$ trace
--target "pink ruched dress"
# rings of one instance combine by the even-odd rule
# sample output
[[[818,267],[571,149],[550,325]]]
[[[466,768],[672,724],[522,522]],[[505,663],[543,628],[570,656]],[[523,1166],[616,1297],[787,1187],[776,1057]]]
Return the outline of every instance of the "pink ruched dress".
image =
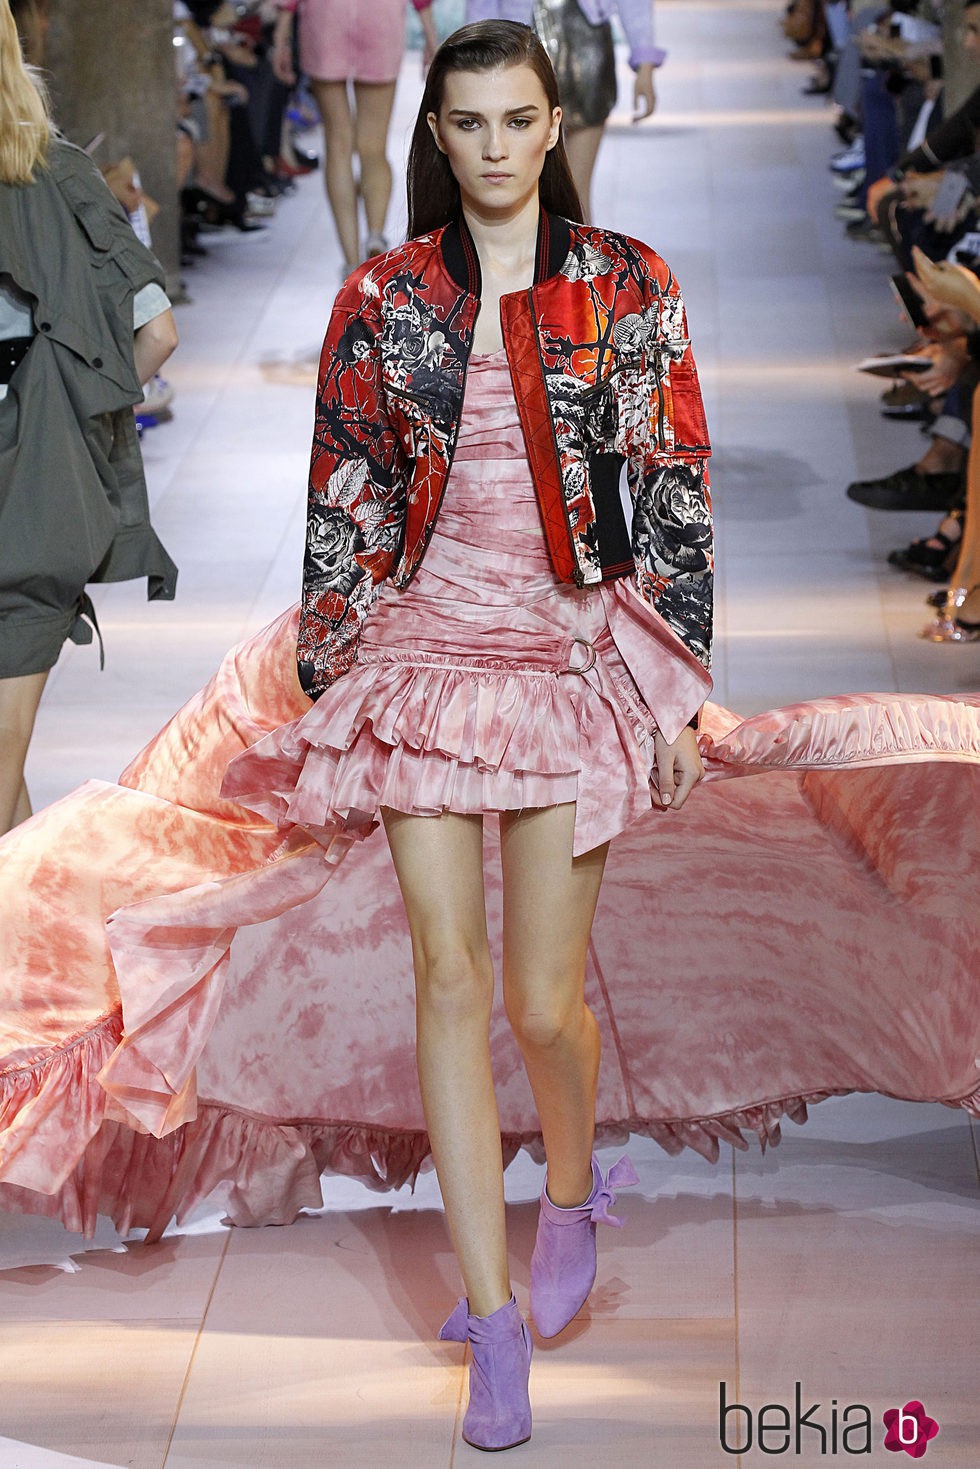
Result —
[[[664,655],[658,643],[642,637],[642,619],[660,620],[619,583],[581,589],[557,581],[548,556],[504,351],[488,356],[472,355],[453,467],[434,531],[417,575],[402,592],[388,582],[365,622],[354,667],[325,692],[303,718],[277,731],[233,762],[222,792],[286,826],[298,826],[325,840],[338,824],[349,830],[371,824],[381,806],[412,814],[486,813],[576,802],[574,849],[579,854],[609,839],[650,809],[656,721],[637,686],[655,686]]]
[[[394,82],[398,75],[405,46],[406,0],[304,0],[280,0],[278,8],[297,11],[298,16],[300,65],[306,76],[325,81],[355,81],[378,84]],[[425,9],[427,5],[416,3],[416,9]]]
[[[412,811],[487,810],[574,799],[579,851],[614,836],[586,962],[585,992],[603,1040],[595,1116],[600,1145],[647,1133],[672,1154],[687,1146],[716,1161],[721,1141],[744,1149],[743,1128],[776,1144],[783,1115],[803,1123],[810,1104],[854,1090],[947,1103],[980,1118],[979,904],[980,696],[846,694],[740,719],[708,703],[699,739],[708,777],[680,812],[665,816],[650,805],[651,711],[662,730],[681,728],[697,698],[672,635],[624,580],[583,592],[556,582],[549,564],[502,358],[472,360],[458,454],[432,540],[417,576],[403,593],[387,586],[365,624],[358,662],[311,706],[296,681],[297,607],[228,652],[217,672],[111,784],[93,780],[0,839],[0,1209],[48,1214],[90,1234],[101,1212],[154,1238],[215,1195],[238,1225],[285,1223],[321,1203],[325,1170],[391,1189],[413,1179],[431,1151],[417,1082],[412,943],[387,842],[360,839],[377,827],[379,803]],[[489,1028],[504,1160],[523,1147],[544,1158],[534,1099],[498,992]],[[488,936],[494,956],[502,952],[502,878],[491,821],[485,866]]]

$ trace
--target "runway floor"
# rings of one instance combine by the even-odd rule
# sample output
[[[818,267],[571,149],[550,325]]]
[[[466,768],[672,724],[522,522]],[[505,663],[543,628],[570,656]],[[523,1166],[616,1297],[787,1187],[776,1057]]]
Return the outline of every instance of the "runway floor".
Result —
[[[716,699],[741,713],[852,689],[952,693],[980,688],[980,647],[934,647],[917,640],[925,590],[884,565],[887,550],[931,529],[930,517],[867,513],[844,499],[846,482],[912,462],[920,452],[918,431],[879,418],[876,387],[850,370],[868,352],[900,347],[907,337],[887,294],[887,262],[873,248],[846,241],[832,214],[830,110],[799,93],[806,72],[786,61],[776,0],[658,0],[659,38],[670,49],[655,120],[638,129],[618,114],[600,158],[595,217],[647,240],[665,255],[683,283],[713,431],[720,562]],[[530,1469],[608,1464],[686,1469],[764,1462],[768,1454],[727,1452],[719,1437],[719,1383],[738,1403],[794,1405],[795,1383],[827,1435],[803,1427],[801,1460],[828,1459],[847,1404],[868,1404],[872,1415],[872,1465],[896,1462],[883,1447],[882,1412],[917,1398],[941,1425],[928,1459],[944,1469],[980,1463],[975,1357],[980,1172],[975,1131],[965,1113],[867,1095],[823,1102],[803,1128],[788,1122],[776,1151],[724,1152],[716,1166],[689,1152],[671,1160],[649,1141],[630,1147],[642,1184],[621,1199],[628,1228],[602,1231],[598,1284],[587,1308],[557,1343],[538,1344],[533,1369],[534,1438],[512,1457]],[[0,1215],[0,1469],[88,1464],[151,1469],[427,1469],[476,1461],[459,1436],[465,1385],[463,1347],[433,1341],[459,1290],[432,1174],[416,1190],[384,1197],[329,1179],[325,1210],[286,1229],[230,1230],[205,1212],[152,1248],[121,1241],[108,1225],[89,1243],[45,1221]],[[92,649],[67,649],[46,692],[28,774],[37,806],[92,776],[112,780],[134,752],[209,675],[227,646],[296,599],[313,394],[309,380],[340,266],[317,176],[304,181],[265,234],[212,237],[209,258],[188,274],[179,353],[167,371],[177,389],[176,419],[144,442],[156,527],[181,568],[178,601],[148,605],[135,585],[106,589],[96,597],[108,652],[101,676]],[[507,1173],[515,1287],[524,1302],[542,1170],[521,1156]],[[400,158],[419,94],[418,55],[408,56],[400,88],[392,156]],[[729,1418],[729,1448],[746,1420]],[[391,235],[405,227],[399,200]]]

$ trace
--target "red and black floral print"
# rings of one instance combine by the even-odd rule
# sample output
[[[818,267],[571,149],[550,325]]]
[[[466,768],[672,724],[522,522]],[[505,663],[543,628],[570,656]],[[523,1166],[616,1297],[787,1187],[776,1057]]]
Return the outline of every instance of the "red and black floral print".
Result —
[[[515,396],[551,559],[558,578],[586,585],[627,573],[693,656],[708,665],[711,631],[712,539],[706,460],[710,451],[684,310],[676,280],[654,251],[621,235],[541,215],[535,286],[501,299],[501,319]],[[345,284],[334,308],[321,359],[311,472],[299,659],[300,680],[313,698],[351,666],[361,625],[386,578],[407,586],[425,553],[451,467],[480,292],[479,261],[461,220],[372,261]],[[633,506],[630,525],[623,513],[619,482],[624,470]]]

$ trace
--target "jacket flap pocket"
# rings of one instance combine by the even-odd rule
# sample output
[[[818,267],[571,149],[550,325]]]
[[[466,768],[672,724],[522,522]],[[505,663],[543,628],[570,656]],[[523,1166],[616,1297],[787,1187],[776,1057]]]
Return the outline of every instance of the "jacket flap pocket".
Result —
[[[701,393],[696,371],[692,361],[684,361],[670,365],[670,382],[675,450],[710,454],[710,443]]]
[[[107,197],[104,209],[92,198],[91,193],[74,178],[68,175],[60,180],[61,188],[73,215],[93,248],[104,255],[112,249],[113,235],[110,222],[107,215],[112,202],[112,196]]]

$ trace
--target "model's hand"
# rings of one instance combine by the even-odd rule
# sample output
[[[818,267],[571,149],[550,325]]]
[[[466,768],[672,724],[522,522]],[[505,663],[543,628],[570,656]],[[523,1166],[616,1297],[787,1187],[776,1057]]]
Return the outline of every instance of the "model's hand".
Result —
[[[656,95],[654,83],[654,69],[652,63],[640,63],[635,72],[633,102],[634,106],[633,123],[638,123],[652,114],[656,106]]]
[[[674,744],[669,744],[658,731],[655,737],[656,779],[662,806],[666,809],[676,810],[681,808],[693,788],[703,777],[704,771],[695,731],[689,727],[684,729]]]
[[[271,64],[274,75],[283,85],[294,86],[297,80],[293,65],[292,52],[293,16],[291,12],[280,10],[275,23]]]
[[[286,86],[294,86],[297,80],[292,61],[292,50],[291,43],[287,41],[281,43],[277,41],[272,52],[272,69],[276,79]]]

